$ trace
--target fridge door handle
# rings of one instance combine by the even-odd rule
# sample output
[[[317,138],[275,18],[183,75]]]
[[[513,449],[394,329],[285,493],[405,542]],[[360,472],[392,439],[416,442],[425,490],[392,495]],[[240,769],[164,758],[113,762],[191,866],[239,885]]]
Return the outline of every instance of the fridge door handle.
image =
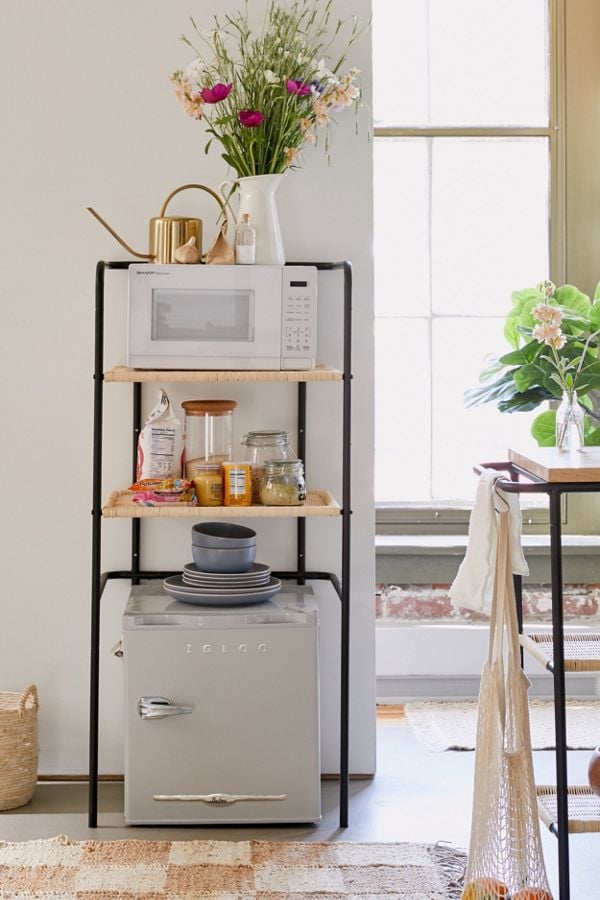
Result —
[[[139,716],[143,719],[158,719],[177,715],[190,714],[194,709],[190,706],[185,706],[173,705],[170,699],[160,696],[147,696],[139,698],[137,705]]]

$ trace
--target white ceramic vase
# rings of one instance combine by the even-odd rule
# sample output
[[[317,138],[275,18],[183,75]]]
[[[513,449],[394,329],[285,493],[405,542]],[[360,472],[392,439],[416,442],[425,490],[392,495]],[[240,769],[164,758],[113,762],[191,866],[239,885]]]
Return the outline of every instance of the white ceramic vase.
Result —
[[[242,177],[233,182],[223,181],[219,187],[236,222],[247,212],[250,217],[250,222],[256,233],[256,248],[255,263],[261,265],[285,265],[285,257],[275,198],[276,191],[283,178],[282,174],[265,175]],[[234,187],[239,194],[239,211],[237,215],[232,209],[229,200]]]

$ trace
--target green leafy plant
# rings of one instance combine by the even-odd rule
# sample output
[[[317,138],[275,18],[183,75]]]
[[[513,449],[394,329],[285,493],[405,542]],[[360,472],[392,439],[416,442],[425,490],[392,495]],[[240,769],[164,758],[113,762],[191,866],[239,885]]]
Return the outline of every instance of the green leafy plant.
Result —
[[[593,302],[573,285],[567,284],[557,288],[547,280],[536,287],[512,293],[512,308],[505,321],[504,336],[512,349],[499,357],[489,356],[476,388],[465,391],[465,406],[470,407],[492,402],[502,412],[530,411],[547,402],[560,399],[564,392],[577,394],[577,399],[585,412],[585,444],[600,446],[599,416],[594,409],[591,393],[600,389],[599,337],[600,333],[600,282],[596,289]],[[537,415],[530,430],[540,446],[555,446],[555,409],[549,409]]]
[[[177,96],[189,116],[204,121],[209,138],[205,146],[206,153],[214,139],[221,144],[223,158],[239,177],[281,173],[298,164],[303,145],[316,143],[318,129],[327,130],[337,112],[360,103],[360,90],[355,82],[360,71],[354,67],[340,74],[349,50],[368,28],[353,16],[347,30],[343,21],[331,19],[332,0],[297,0],[288,5],[270,0],[261,25],[256,31],[251,27],[247,1],[243,10],[214,18],[214,27],[203,32],[191,19],[195,35],[194,42],[183,36],[184,41],[197,55],[185,71],[179,69],[171,75]],[[334,47],[343,41],[343,47],[334,52]]]

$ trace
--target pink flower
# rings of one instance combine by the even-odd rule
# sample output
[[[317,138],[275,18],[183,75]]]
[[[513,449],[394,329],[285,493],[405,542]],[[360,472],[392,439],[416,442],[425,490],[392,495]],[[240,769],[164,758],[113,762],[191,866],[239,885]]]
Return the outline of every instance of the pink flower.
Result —
[[[551,306],[545,302],[543,302],[536,305],[532,310],[533,317],[539,321],[544,322],[548,322],[552,324],[560,324],[563,318],[563,314],[560,309]]]
[[[327,105],[325,101],[321,99],[316,99],[313,105],[316,123],[318,127],[325,127],[329,122],[329,114],[327,110]]]
[[[283,149],[287,167],[292,166],[296,164],[300,156],[300,152],[298,148],[292,148],[287,146]]]
[[[217,103],[227,98],[233,87],[232,83],[227,84],[217,83],[211,88],[204,88],[200,91],[200,95],[203,101],[209,104]]]
[[[312,89],[310,84],[298,80],[286,79],[286,88],[288,92],[296,95],[303,96],[310,94]]]
[[[202,100],[199,94],[193,94],[191,84],[184,77],[182,71],[178,71],[169,76],[175,87],[175,92],[177,97],[183,104],[185,113],[193,118],[198,119],[202,119]]]
[[[545,280],[537,286],[538,290],[543,293],[546,299],[548,299],[555,294],[556,288],[554,284],[550,280]]]
[[[551,344],[554,348],[558,350],[565,346],[566,342],[566,337],[561,331],[558,336],[547,343]]]
[[[240,123],[245,127],[257,127],[264,121],[265,117],[260,110],[254,110],[244,109],[239,111],[238,116]]]
[[[533,337],[541,343],[545,343],[553,346],[559,349],[564,346],[565,340],[559,325],[551,321],[547,321],[535,326],[533,330]]]

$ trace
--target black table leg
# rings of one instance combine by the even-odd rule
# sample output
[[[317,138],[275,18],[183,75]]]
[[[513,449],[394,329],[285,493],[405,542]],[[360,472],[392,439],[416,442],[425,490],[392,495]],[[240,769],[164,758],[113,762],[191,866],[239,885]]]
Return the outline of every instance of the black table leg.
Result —
[[[555,487],[549,491],[550,519],[551,559],[552,614],[553,626],[553,664],[556,752],[558,848],[559,882],[559,900],[569,900],[570,894],[568,811],[568,784],[567,769],[565,687],[564,668],[563,599],[562,551],[561,540],[561,491]]]

